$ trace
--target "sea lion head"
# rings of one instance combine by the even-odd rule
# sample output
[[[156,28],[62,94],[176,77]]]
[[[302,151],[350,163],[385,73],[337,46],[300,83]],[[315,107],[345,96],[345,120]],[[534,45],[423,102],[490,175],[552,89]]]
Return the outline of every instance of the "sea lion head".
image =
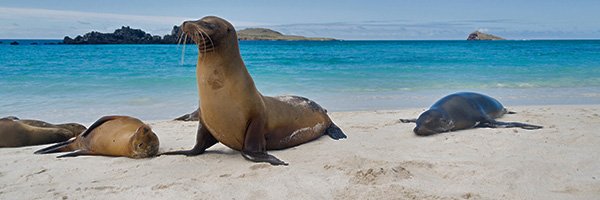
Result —
[[[80,134],[86,130],[87,128],[84,126],[80,124],[76,123],[68,123],[64,124],[56,125],[59,126],[61,128],[66,129],[72,132],[72,137],[74,137]]]
[[[232,24],[225,20],[221,18],[213,16],[208,16],[195,21],[187,21],[183,22],[182,27],[183,34],[187,37],[190,37],[198,46],[198,50],[202,53],[214,51],[227,49],[231,47],[237,47],[237,34]]]
[[[159,146],[159,142],[158,138],[154,132],[152,131],[150,127],[146,125],[142,125],[137,129],[135,134],[131,137],[130,142],[132,150],[132,154],[131,157],[136,158],[145,158],[154,156],[157,154]]]
[[[421,136],[425,136],[434,134],[438,133],[447,132],[454,128],[454,123],[451,119],[445,112],[436,109],[432,109],[425,112],[420,115],[416,122],[417,126],[413,130],[417,135]]]

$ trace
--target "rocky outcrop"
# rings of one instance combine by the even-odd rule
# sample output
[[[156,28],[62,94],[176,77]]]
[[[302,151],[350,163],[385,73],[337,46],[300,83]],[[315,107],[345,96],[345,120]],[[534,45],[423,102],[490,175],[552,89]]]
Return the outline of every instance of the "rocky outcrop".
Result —
[[[79,35],[74,38],[71,38],[67,36],[63,39],[63,44],[176,44],[178,41],[178,34],[180,30],[179,26],[174,26],[170,34],[166,35],[163,37],[156,35],[152,35],[147,33],[140,29],[133,29],[128,26],[124,26],[111,33],[102,33],[94,31],[87,33],[82,36]],[[188,40],[188,43],[191,43],[191,40]]]
[[[475,31],[468,36],[467,40],[505,40],[504,38],[500,37],[490,34],[484,33],[479,31]]]
[[[79,35],[74,38],[73,39],[67,36],[63,40],[63,44],[156,44],[161,43],[162,39],[160,36],[153,36],[145,32],[140,29],[133,29],[128,26],[124,26],[111,33],[102,33],[94,31],[87,33],[82,36]]]
[[[249,29],[244,29],[237,32],[238,38],[240,40],[260,40],[283,41],[331,41],[336,39],[330,38],[312,38],[301,36],[289,35],[285,35],[279,32],[270,29],[262,28],[247,28]]]
[[[20,44],[16,41],[14,41],[9,44],[11,45],[18,45]]]

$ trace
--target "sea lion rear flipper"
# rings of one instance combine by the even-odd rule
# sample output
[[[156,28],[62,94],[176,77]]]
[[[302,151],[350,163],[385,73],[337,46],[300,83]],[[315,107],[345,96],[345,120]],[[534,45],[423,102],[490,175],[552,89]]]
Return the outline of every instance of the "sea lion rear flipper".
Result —
[[[288,165],[288,164],[272,155],[268,154],[266,151],[266,140],[263,133],[262,134],[264,125],[263,118],[257,117],[250,121],[247,127],[244,141],[241,153],[244,158],[250,161],[255,162],[266,162],[272,165]]]
[[[343,133],[343,132],[336,124],[332,123],[331,124],[326,130],[325,133],[333,139],[335,140],[344,139],[348,137]]]
[[[488,122],[477,125],[477,127],[481,127],[498,128],[510,128],[517,127],[529,130],[540,129],[544,127],[542,126],[528,124],[517,122],[504,122],[494,121],[492,122]]]
[[[415,118],[411,119],[399,119],[400,122],[405,123],[416,123],[417,119]]]
[[[35,151],[34,154],[47,154],[66,151],[67,150],[63,149],[75,141],[75,136],[67,141],[61,142],[45,148]]]
[[[269,154],[265,152],[254,152],[242,151],[241,153],[244,158],[250,161],[255,162],[266,162],[271,164],[272,165],[288,165],[288,164],[272,155]]]
[[[57,156],[57,158],[70,157],[74,157],[82,155],[93,155],[92,153],[86,150],[78,150],[65,154]]]

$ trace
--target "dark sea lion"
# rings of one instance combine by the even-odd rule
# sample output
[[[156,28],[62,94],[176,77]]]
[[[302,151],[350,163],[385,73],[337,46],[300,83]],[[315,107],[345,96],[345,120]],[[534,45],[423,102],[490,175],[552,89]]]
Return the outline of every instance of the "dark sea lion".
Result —
[[[308,142],[326,134],[335,140],[347,137],[331,120],[324,109],[314,102],[303,97],[291,96],[270,97],[262,95],[257,89],[240,55],[237,36],[234,27],[226,20],[213,16],[209,16],[196,21],[187,21],[183,23],[182,29],[186,36],[190,36],[198,46],[197,77],[200,100],[199,114],[200,118],[195,147],[188,151],[167,152],[163,154],[173,154],[196,155],[201,154],[208,148],[219,142],[233,149],[240,151],[243,157],[254,162],[267,162],[274,165],[285,165],[286,163],[267,153],[266,150],[284,149]]]
[[[525,129],[538,129],[543,127],[534,125],[516,122],[499,122],[494,119],[501,117],[508,112],[499,101],[491,97],[481,94],[469,92],[462,92],[449,95],[439,100],[430,107],[430,109],[421,114],[418,119],[402,119],[401,122],[416,122],[416,126],[413,131],[418,135],[425,136],[439,133],[466,129],[478,127],[501,128],[519,127]]]
[[[191,113],[187,114],[184,115],[174,119],[174,120],[179,121],[199,121],[199,110],[197,109]]]
[[[47,127],[41,127],[29,125],[18,120],[18,118],[2,118],[0,121],[0,147],[16,147],[46,144],[65,141],[79,134],[64,128],[51,126]]]
[[[37,151],[34,154],[45,154],[59,152],[72,152],[57,157],[72,157],[82,155],[93,155],[116,156],[121,156],[133,158],[142,158],[151,157],[157,154],[159,146],[159,142],[158,138],[148,125],[136,118],[125,116],[106,116],[99,119],[84,132],[75,138],[68,141],[56,144]]]

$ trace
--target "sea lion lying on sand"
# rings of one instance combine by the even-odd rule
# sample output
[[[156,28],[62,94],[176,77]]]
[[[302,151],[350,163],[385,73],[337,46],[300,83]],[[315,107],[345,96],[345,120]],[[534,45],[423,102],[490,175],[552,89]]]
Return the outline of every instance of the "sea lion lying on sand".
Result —
[[[516,122],[501,122],[494,120],[508,113],[513,114],[512,112],[508,112],[499,101],[491,97],[481,94],[469,92],[462,92],[449,95],[439,100],[430,107],[430,109],[421,114],[418,119],[401,119],[401,121],[406,123],[415,122],[417,124],[413,131],[420,136],[426,136],[439,133],[467,129],[478,127],[501,128],[519,127],[525,129],[539,129],[543,127],[540,126]]]
[[[42,149],[35,152],[35,154],[45,154],[59,152],[72,152],[57,157],[71,157],[83,155],[123,156],[133,158],[143,158],[155,156],[158,152],[159,144],[158,138],[148,125],[136,118],[125,116],[106,116],[99,119],[80,135],[68,141],[59,143]]]
[[[86,130],[86,127],[80,124],[75,123],[57,124],[52,124],[37,120],[22,120],[13,116],[0,119],[0,147],[16,147],[46,144],[65,141],[77,135]]]

